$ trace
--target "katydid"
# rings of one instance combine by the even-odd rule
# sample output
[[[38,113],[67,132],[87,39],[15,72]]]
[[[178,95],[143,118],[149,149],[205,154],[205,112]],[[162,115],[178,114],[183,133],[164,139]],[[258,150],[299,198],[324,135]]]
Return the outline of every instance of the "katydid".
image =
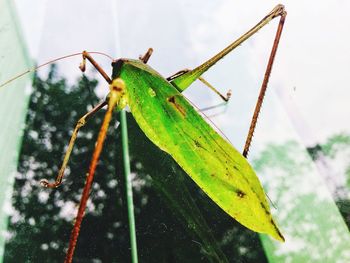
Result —
[[[113,61],[112,65],[113,69],[111,79],[91,56],[87,51],[83,52],[83,62],[80,67],[84,72],[87,58],[102,75],[109,84],[110,91],[106,99],[96,106],[79,120],[72,135],[62,166],[55,182],[50,184],[46,179],[41,182],[44,186],[54,188],[61,184],[67,163],[79,130],[91,116],[105,106],[108,106],[102,126],[100,130],[87,177],[74,227],[71,236],[66,258],[66,262],[71,262],[73,256],[95,171],[112,115],[114,109],[120,110],[128,106],[137,123],[149,139],[157,146],[171,156],[209,197],[229,215],[248,228],[259,233],[265,233],[280,241],[285,241],[271,214],[269,206],[263,189],[256,174],[246,159],[264,96],[284,24],[286,13],[283,5],[277,5],[272,11],[250,30],[216,55],[193,70],[182,70],[166,79],[147,64],[153,50],[149,49],[147,53],[138,59],[118,59]],[[244,149],[242,155],[212,128],[182,94],[194,81],[198,79],[219,94],[224,100],[228,101],[230,93],[226,96],[222,95],[200,76],[207,70],[276,17],[280,17],[278,27],[265,74]]]

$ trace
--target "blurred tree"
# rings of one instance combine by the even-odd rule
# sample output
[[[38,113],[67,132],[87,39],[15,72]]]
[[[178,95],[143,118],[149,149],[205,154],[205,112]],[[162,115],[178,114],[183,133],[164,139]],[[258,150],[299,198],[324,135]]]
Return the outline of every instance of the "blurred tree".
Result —
[[[322,152],[332,166],[331,168],[334,172],[333,177],[329,179],[333,181],[333,184],[336,180],[336,186],[332,194],[341,213],[349,229],[350,229],[350,161],[350,136],[345,133],[341,133],[332,136],[323,144],[321,146]]]
[[[286,243],[282,244],[273,241],[265,236],[261,236],[269,262],[350,262],[350,252],[349,213],[349,189],[345,184],[345,171],[349,164],[349,158],[334,159],[339,155],[344,156],[344,149],[349,149],[346,155],[350,154],[350,145],[344,146],[344,136],[338,136],[337,139],[332,138],[324,145],[318,145],[307,152],[303,146],[296,141],[288,141],[282,144],[269,144],[253,162],[254,168],[264,181],[264,185],[275,204],[279,209],[275,213],[278,221],[286,237]],[[342,151],[335,151],[335,148],[342,149]],[[327,144],[335,145],[333,149]],[[339,169],[342,165],[346,168]],[[336,152],[337,155],[330,154]],[[338,168],[337,170],[331,168]]]
[[[350,136],[344,133],[340,133],[332,136],[323,144],[318,144],[313,147],[308,148],[308,151],[311,157],[314,161],[320,161],[326,164],[329,175],[324,178],[329,186],[334,186],[330,188],[333,197],[348,227],[350,228],[350,164],[348,160],[350,160]]]
[[[69,87],[64,79],[56,76],[56,70],[54,66],[44,81],[36,76],[30,101],[21,153],[13,196],[13,212],[9,219],[8,240],[5,251],[4,262],[63,262],[73,223],[96,138],[105,111],[100,112],[81,129],[69,163],[63,185],[56,189],[42,189],[38,183],[43,178],[54,179],[60,167],[62,158],[75,123],[88,109],[90,103],[96,104],[99,100],[94,92],[89,92],[86,85],[93,89],[97,86],[97,81],[83,77],[75,86]],[[128,114],[129,136],[133,178],[137,236],[140,262],[267,262],[257,234],[241,226],[228,216],[203,193],[170,157],[152,144],[140,130],[130,114]],[[130,254],[126,205],[122,169],[120,131],[117,127],[118,122],[114,122],[110,127],[97,170],[90,201],[83,223],[73,262],[130,262]]]

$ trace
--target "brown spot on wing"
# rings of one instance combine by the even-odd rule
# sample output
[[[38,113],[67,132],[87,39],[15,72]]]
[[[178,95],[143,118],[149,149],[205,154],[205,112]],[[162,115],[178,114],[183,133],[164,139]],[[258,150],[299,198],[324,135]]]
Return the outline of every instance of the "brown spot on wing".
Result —
[[[236,193],[238,197],[242,198],[247,194],[243,192],[244,191],[238,190],[237,189]]]
[[[185,116],[186,114],[186,112],[184,108],[176,102],[176,96],[172,96],[168,98],[167,97],[167,101],[182,115]]]
[[[199,148],[203,148],[204,150],[204,148],[200,143],[199,141],[195,140],[193,140],[195,144],[195,146]]]

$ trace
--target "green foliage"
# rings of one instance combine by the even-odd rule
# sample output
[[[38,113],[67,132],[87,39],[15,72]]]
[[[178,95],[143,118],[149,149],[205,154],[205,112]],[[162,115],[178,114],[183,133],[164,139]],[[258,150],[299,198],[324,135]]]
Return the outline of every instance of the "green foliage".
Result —
[[[347,148],[350,146],[350,136],[345,134],[338,134],[329,138],[326,143],[322,145],[322,149],[326,156],[333,157],[336,153],[338,151],[342,149]]]
[[[350,161],[350,136],[344,133],[340,133],[333,136],[328,139],[322,146],[322,151],[326,157],[330,159],[333,163],[337,164],[336,166],[338,170],[336,176],[340,177],[344,177],[344,179],[340,178],[340,182],[345,182],[345,184],[341,184],[337,186],[333,195],[336,201],[336,203],[348,227],[350,228]],[[336,178],[330,178],[333,180]]]
[[[322,156],[320,152],[311,156],[316,163],[310,158],[310,151],[306,151],[302,146],[295,141],[290,141],[280,145],[272,144],[267,146],[254,162],[254,166],[259,174],[265,181],[265,186],[270,197],[278,209],[275,213],[277,218],[281,223],[281,228],[286,234],[286,243],[281,245],[261,236],[268,258],[269,262],[349,262],[349,250],[350,234],[343,218],[349,223],[349,214],[345,215],[349,210],[349,200],[343,200],[342,204],[337,207],[330,192],[330,187],[326,183],[326,178],[321,176],[332,176],[330,180],[335,180],[335,174],[330,173],[330,169],[320,170],[317,161],[325,161],[327,156]],[[341,145],[344,140],[337,141],[329,140],[334,145]]]
[[[350,135],[343,133],[332,135],[324,144],[317,144],[316,146],[308,148],[308,152],[315,161],[327,162],[327,165],[333,165],[328,170],[331,174],[324,179],[331,185],[335,184],[335,188],[330,190],[332,190],[332,194],[341,213],[348,227],[350,228],[350,161]]]
[[[86,89],[86,84],[93,89],[97,86],[96,80],[81,79],[74,87],[68,87],[65,80],[57,77],[53,67],[46,81],[35,77],[33,93],[30,101],[20,159],[13,197],[13,213],[9,220],[9,239],[6,246],[4,262],[63,262],[73,222],[96,138],[105,111],[100,112],[83,127],[79,133],[66,174],[66,178],[62,186],[54,190],[41,188],[38,183],[43,178],[54,179],[59,169],[63,154],[76,121],[90,108],[89,104],[98,102],[97,96]],[[131,169],[135,176],[133,181],[136,223],[140,262],[238,262],[267,262],[257,235],[236,223],[204,194],[171,158],[155,146],[145,137],[128,113],[129,136],[131,159]],[[78,242],[74,262],[130,262],[129,236],[124,185],[122,173],[122,161],[120,132],[115,121],[110,128],[96,173],[90,200]]]

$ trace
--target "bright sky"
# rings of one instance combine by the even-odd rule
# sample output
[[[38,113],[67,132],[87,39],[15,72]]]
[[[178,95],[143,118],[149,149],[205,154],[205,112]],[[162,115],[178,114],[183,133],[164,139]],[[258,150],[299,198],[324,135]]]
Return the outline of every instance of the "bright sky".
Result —
[[[167,76],[181,69],[195,67],[219,51],[259,21],[279,2],[275,1],[246,1],[190,1],[180,0],[176,1],[152,0],[113,1],[109,0],[95,1],[52,1],[40,0],[34,1],[16,0],[25,35],[33,57],[40,63],[59,56],[84,50],[93,50],[104,51],[114,56],[130,57],[135,58],[152,46],[155,50],[149,64],[161,73]],[[350,132],[348,121],[350,110],[349,104],[350,98],[349,79],[350,65],[349,38],[350,34],[349,1],[342,0],[308,1],[287,1],[280,2],[285,5],[288,14],[272,75],[267,96],[256,134],[255,144],[270,142],[281,142],[288,138],[299,136],[305,144],[309,145],[324,140],[330,135],[341,132]],[[277,24],[276,20],[218,64],[204,76],[223,93],[232,88],[233,96],[227,113],[213,119],[237,147],[241,148],[243,144],[272,43]],[[204,89],[199,83],[186,94],[191,100],[202,107],[219,102],[214,95]],[[65,70],[72,76],[79,76],[79,59],[59,64],[60,69]],[[99,58],[104,64],[108,71],[109,61]]]

